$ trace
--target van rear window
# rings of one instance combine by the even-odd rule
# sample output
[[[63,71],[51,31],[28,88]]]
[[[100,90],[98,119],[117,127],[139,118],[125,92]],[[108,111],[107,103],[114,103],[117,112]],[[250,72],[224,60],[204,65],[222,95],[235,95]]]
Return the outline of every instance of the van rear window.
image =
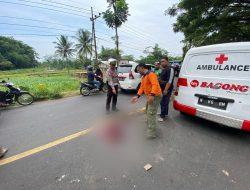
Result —
[[[240,53],[238,52],[236,53],[219,53],[196,55],[191,55],[187,61],[188,62],[186,66],[185,67],[186,73],[194,76],[198,76],[219,77],[232,78],[234,77],[243,79],[246,78],[250,78],[250,53],[248,52],[244,52]]]
[[[120,65],[118,68],[118,73],[129,73],[131,71],[132,67],[132,65]]]

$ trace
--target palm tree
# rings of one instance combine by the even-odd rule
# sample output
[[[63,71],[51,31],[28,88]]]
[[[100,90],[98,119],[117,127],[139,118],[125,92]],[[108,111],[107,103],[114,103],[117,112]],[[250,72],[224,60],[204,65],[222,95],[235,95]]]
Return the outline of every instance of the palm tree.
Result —
[[[86,59],[89,53],[90,57],[92,54],[92,46],[91,41],[92,43],[92,37],[90,32],[86,30],[80,29],[79,29],[77,33],[76,40],[77,38],[78,43],[75,45],[78,52],[78,55],[84,55]]]
[[[73,43],[69,41],[68,37],[63,35],[62,35],[58,38],[56,39],[59,41],[53,43],[55,43],[56,44],[55,49],[56,47],[56,51],[55,53],[60,56],[65,60],[66,60],[68,72],[69,74],[68,58],[72,56],[75,50],[73,47]]]

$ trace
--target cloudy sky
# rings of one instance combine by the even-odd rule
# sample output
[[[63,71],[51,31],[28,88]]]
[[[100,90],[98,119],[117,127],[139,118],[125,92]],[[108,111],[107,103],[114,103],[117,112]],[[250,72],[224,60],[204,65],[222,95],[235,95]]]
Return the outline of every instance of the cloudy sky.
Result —
[[[91,5],[96,13],[105,11],[107,7],[106,0],[1,0],[0,3],[1,10],[0,15],[0,35],[10,35],[19,40],[21,40],[30,45],[39,53],[39,57],[42,58],[47,55],[53,55],[55,51],[53,41],[56,41],[56,35],[64,34],[72,37],[80,27],[91,31],[91,23],[89,19]],[[143,50],[147,47],[153,46],[156,42],[163,48],[167,49],[174,56],[182,54],[182,44],[180,41],[184,38],[181,33],[175,34],[172,29],[172,25],[176,19],[164,15],[164,11],[173,4],[178,2],[178,0],[128,0],[130,15],[127,22],[119,29],[121,48],[124,54],[131,54],[137,57],[143,54]],[[104,20],[100,18],[96,24],[98,49],[102,46],[109,47],[114,47],[114,42],[110,39],[114,35],[114,31],[108,28],[105,24]],[[74,41],[73,37],[71,40]]]

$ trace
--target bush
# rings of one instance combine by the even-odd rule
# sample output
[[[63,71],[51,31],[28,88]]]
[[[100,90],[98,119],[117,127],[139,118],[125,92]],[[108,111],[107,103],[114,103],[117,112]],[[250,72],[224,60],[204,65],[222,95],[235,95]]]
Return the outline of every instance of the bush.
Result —
[[[0,70],[9,70],[14,68],[14,64],[13,64],[9,61],[5,60],[1,62],[0,63]]]

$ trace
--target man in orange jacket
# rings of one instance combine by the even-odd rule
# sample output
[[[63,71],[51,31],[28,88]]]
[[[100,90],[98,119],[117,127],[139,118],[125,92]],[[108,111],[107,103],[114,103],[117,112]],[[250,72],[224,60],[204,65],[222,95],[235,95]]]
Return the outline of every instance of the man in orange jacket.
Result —
[[[147,133],[147,138],[151,139],[156,138],[156,129],[158,124],[157,122],[156,115],[157,117],[157,112],[160,102],[162,96],[162,92],[158,81],[157,75],[149,70],[147,66],[145,64],[141,63],[142,64],[139,64],[137,68],[139,72],[143,77],[142,77],[140,89],[138,91],[137,96],[133,97],[131,101],[132,103],[136,103],[139,99],[140,97],[143,93],[146,95],[147,99],[146,109],[147,119],[148,128]]]

